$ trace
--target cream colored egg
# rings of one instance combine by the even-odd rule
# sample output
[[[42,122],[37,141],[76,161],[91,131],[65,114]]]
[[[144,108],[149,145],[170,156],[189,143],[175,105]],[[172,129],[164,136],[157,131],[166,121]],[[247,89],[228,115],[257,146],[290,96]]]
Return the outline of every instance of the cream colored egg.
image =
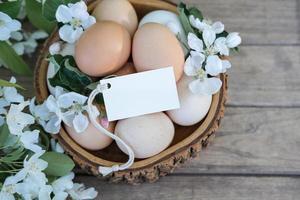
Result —
[[[108,75],[120,69],[127,61],[131,51],[131,41],[130,36],[128,32],[124,27],[117,23],[110,21],[104,21],[100,22],[97,22],[84,32],[78,41],[75,48],[75,58],[78,68],[83,72],[93,77],[96,77]]]
[[[133,40],[132,55],[135,66],[138,72],[157,69],[165,67],[173,66],[176,80],[177,82],[183,74],[184,54],[179,42],[172,32],[166,27],[160,24],[156,23],[147,23],[138,29],[135,35]]]
[[[49,63],[47,71],[47,84],[50,94],[54,95],[55,93],[55,88],[50,84],[49,79],[49,78],[53,78],[56,73],[58,69],[55,68],[54,64],[50,63]],[[62,56],[66,56],[69,55],[74,56],[75,45],[73,44],[66,43],[65,45],[64,43],[62,50],[61,49],[60,53]]]
[[[122,25],[127,29],[131,36],[133,36],[137,28],[138,24],[138,20],[137,15],[135,10],[129,1],[125,0],[102,0],[96,7],[93,12],[93,16],[95,16],[96,20],[99,21],[108,20],[116,22]]]
[[[159,153],[168,147],[171,143],[173,139],[175,130],[172,122],[165,113],[158,113],[150,114],[118,121],[115,130],[115,134],[120,137],[123,141],[131,147],[134,152],[136,158],[147,158],[155,155]],[[117,142],[118,147],[125,153],[127,154],[126,150],[121,144]]]
[[[182,41],[186,41],[186,37],[185,32],[181,23],[178,15],[172,12],[165,10],[156,10],[149,13],[142,18],[139,24],[139,27],[147,23],[152,23],[150,22],[157,23],[164,25],[170,29],[175,35],[175,36],[179,35],[179,36]]]
[[[178,109],[167,111],[168,116],[177,124],[184,126],[188,126],[193,125],[199,122],[205,117],[208,112],[211,105],[212,100],[212,96],[210,95],[202,95],[194,94],[189,90],[188,86],[191,81],[193,81],[193,78],[184,75],[181,79],[177,84],[179,98],[180,104],[180,108]]]
[[[105,148],[111,144],[113,140],[109,137],[103,133],[102,133],[91,124],[93,123],[89,123],[88,127],[85,131],[81,133],[77,133],[73,127],[69,127],[68,125],[65,125],[65,128],[70,137],[77,143],[84,148],[90,150],[100,150]],[[116,122],[110,122],[108,128],[106,129],[113,133],[115,126]]]

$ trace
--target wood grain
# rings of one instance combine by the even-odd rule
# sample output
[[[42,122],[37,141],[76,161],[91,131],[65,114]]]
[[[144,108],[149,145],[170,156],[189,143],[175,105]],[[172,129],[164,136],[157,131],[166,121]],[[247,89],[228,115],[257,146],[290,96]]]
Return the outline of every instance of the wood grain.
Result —
[[[211,176],[175,176],[171,175],[161,179],[160,181],[154,184],[145,184],[138,186],[132,186],[121,184],[109,184],[98,180],[92,177],[78,177],[77,181],[83,181],[88,185],[96,187],[100,193],[97,200],[160,200],[240,200],[252,200],[256,199],[261,200],[298,200],[300,195],[300,178],[284,177],[245,177]]]
[[[200,159],[196,159],[187,164],[182,168],[175,171],[177,173],[215,174],[300,174],[300,136],[299,132],[300,124],[300,108],[227,108],[221,127],[211,145],[200,154]]]
[[[229,94],[228,105],[233,106],[265,106],[296,107],[300,107],[300,93],[296,91],[300,91],[300,68],[300,46],[275,46],[245,46],[240,48],[240,52],[237,54],[232,54],[232,68],[228,71],[231,78],[229,81]],[[17,76],[20,83],[26,88],[25,94],[28,98],[33,95],[33,85],[31,77],[25,77]],[[0,70],[0,76],[7,79],[12,74],[7,70]]]
[[[251,46],[246,47],[241,47],[239,54],[237,55],[232,54],[232,67],[229,71],[230,77],[234,77],[229,80],[229,97],[228,104],[236,106],[267,106],[300,107],[300,67],[300,46]]]
[[[194,5],[203,11],[203,14],[207,17],[213,20],[221,20],[225,25],[227,30],[231,32],[240,32],[243,39],[243,44],[250,45],[256,44],[260,45],[265,44],[269,45],[272,44],[300,44],[300,0],[262,0],[264,1],[256,0],[215,0],[211,1],[205,0],[184,0],[182,1],[190,5]],[[182,0],[172,0],[170,2],[178,3]]]

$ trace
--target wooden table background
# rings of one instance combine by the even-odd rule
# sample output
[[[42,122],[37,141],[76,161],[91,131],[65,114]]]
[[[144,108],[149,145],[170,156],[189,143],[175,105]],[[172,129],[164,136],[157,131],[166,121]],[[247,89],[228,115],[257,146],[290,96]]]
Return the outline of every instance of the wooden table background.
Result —
[[[132,186],[124,184],[110,184],[90,176],[81,175],[77,176],[77,180],[94,187],[100,192],[97,199],[108,200],[148,200],[152,199],[171,200],[187,200],[210,199],[214,200],[257,199],[283,200],[300,199],[300,0],[185,0],[184,2],[198,7],[213,20],[221,20],[225,25],[227,30],[240,32],[243,39],[243,43],[238,55],[232,55],[232,68],[229,72],[229,98],[225,115],[216,138],[210,146],[200,153],[200,158],[186,164],[169,176],[162,178],[154,184],[143,184],[139,186]],[[27,88],[26,96],[30,97],[34,95],[32,84],[32,78],[18,77],[19,82]],[[0,69],[0,78],[8,78],[11,74],[6,70]],[[35,58],[31,58],[31,63],[34,63]],[[178,0],[171,0],[177,4]]]

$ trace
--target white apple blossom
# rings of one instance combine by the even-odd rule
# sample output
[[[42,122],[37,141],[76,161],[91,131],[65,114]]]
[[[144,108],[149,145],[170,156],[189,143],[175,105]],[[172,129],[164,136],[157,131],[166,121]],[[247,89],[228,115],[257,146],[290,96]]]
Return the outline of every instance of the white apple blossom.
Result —
[[[18,181],[25,180],[23,179],[30,177],[32,181],[33,179],[37,184],[41,185],[45,185],[46,184],[48,180],[43,172],[43,170],[47,169],[48,163],[40,158],[38,158],[46,152],[43,150],[39,152],[32,155],[27,161],[27,155],[23,162],[23,166],[24,168],[19,171],[16,175],[12,177],[13,181],[20,182]]]
[[[5,102],[6,106],[7,106],[11,103],[20,103],[24,101],[24,97],[18,93],[17,89],[14,87],[0,87],[0,98],[2,97]],[[8,82],[12,83],[16,83],[16,81],[15,77],[11,77],[10,81]],[[0,106],[1,108],[1,104]]]
[[[63,25],[59,30],[59,34],[61,39],[69,43],[73,43],[76,42],[84,31],[85,30],[95,23],[96,21],[95,17],[89,15],[88,10],[87,12],[87,7],[84,1],[81,1],[74,4],[70,3],[67,5],[60,5],[57,10],[56,13],[56,20],[59,22],[63,23]]]
[[[59,103],[61,109],[65,109],[67,110],[64,114],[64,122],[69,126],[73,127],[77,133],[80,133],[84,131],[88,126],[89,122],[88,117],[82,113],[87,111],[86,100],[87,102],[88,97],[79,94],[74,92],[70,92],[60,96],[58,99],[58,105]]]
[[[13,87],[0,87],[0,126],[2,126],[5,120],[4,114],[5,116],[7,113],[6,107],[10,105],[12,103],[19,103],[24,101],[24,97],[18,93],[17,89]],[[10,82],[12,83],[16,83],[16,81],[15,77],[11,77]]]
[[[6,120],[10,133],[14,135],[21,135],[23,131],[23,129],[29,125],[34,123],[34,118],[32,115],[22,112],[24,108],[30,104],[29,100],[24,102],[19,103],[21,104],[11,104],[10,108],[7,115],[6,116]]]
[[[202,22],[199,18],[195,18],[192,14],[189,18],[191,25],[201,31],[205,30],[206,29],[211,29],[216,33],[218,34],[223,32],[225,27],[223,23],[219,21],[215,22],[213,22],[207,19],[203,19]]]
[[[51,114],[48,109],[45,101],[43,104],[39,105],[35,105],[35,101],[36,99],[35,97],[31,99],[29,107],[30,112],[35,119],[37,123],[44,127],[46,126],[46,121],[50,120]]]
[[[220,37],[215,40],[215,48],[219,51],[221,55],[229,56],[229,52],[230,48],[234,48],[241,44],[241,38],[237,32],[233,32],[228,34],[227,37]]]
[[[35,153],[37,153],[41,151],[43,149],[37,144],[39,141],[39,130],[34,130],[32,131],[27,131],[23,132],[20,136],[20,141],[24,147],[25,148],[30,150]]]
[[[0,194],[0,199],[3,200],[15,200],[14,195],[16,192],[18,185],[18,180],[14,180],[16,179],[12,176],[8,177],[7,177],[4,182],[2,186],[2,188]]]
[[[80,94],[73,92],[66,92],[60,87],[55,87],[55,95],[50,95],[44,103],[40,105],[35,105],[33,100],[31,103],[30,110],[37,120],[40,125],[42,125],[46,132],[54,134],[58,133],[61,127],[61,123],[63,122],[67,125],[73,127],[79,133],[83,132],[88,127],[89,121],[85,114],[87,107],[86,102],[88,98]]]
[[[68,197],[68,193],[67,190],[69,190],[73,188],[73,182],[74,176],[75,176],[73,172],[70,173],[56,180],[52,183],[53,192],[55,196],[54,195],[54,200],[63,200],[67,198]]]
[[[60,42],[56,42],[52,44],[51,44],[49,48],[49,51],[50,55],[54,55],[59,54],[59,53],[61,50],[61,43]]]
[[[21,29],[21,24],[20,22],[16,20],[11,18],[11,17],[4,13],[0,11],[0,41],[4,41],[8,40],[11,36],[11,33],[15,31],[17,31]]]
[[[32,199],[36,199],[51,200],[52,187],[50,185],[46,185],[46,183],[42,183],[42,184],[32,176],[28,176],[21,182],[17,185],[16,192],[20,195],[25,199],[31,200]]]
[[[207,35],[203,34],[203,40],[206,45],[206,48],[202,47],[204,46],[202,40],[201,40],[194,34],[189,32],[188,37],[188,44],[191,49],[190,55],[187,60],[185,64],[185,71],[197,70],[205,62],[205,69],[208,74],[213,76],[217,76],[217,75],[226,71],[226,69],[230,67],[230,65],[229,61],[227,61],[220,59],[218,55],[218,51],[214,46],[214,41],[209,41],[209,39]],[[196,69],[192,69],[195,68],[196,66]]]
[[[53,151],[60,153],[64,153],[65,152],[61,145],[57,142],[56,141],[54,138],[51,138],[50,142],[51,148]]]
[[[185,64],[185,74],[188,76],[192,76],[196,79],[189,84],[189,88],[193,94],[211,95],[214,94],[218,92],[222,85],[221,79],[213,77],[209,78],[208,79],[208,75],[197,62],[195,58],[194,60],[192,57],[188,58]]]
[[[75,174],[72,172],[56,180],[52,183],[53,192],[55,196],[54,196],[53,200],[63,200],[67,198],[69,196],[74,200],[82,200],[95,199],[98,194],[98,193],[94,188],[90,188],[86,189],[85,188],[83,184],[73,183],[74,175]]]
[[[12,46],[18,55],[22,55],[25,54],[30,55],[35,52],[36,49],[38,45],[38,40],[48,37],[48,35],[45,31],[39,30],[32,33],[28,33],[24,32],[22,33],[18,32],[14,32],[12,38],[13,40],[14,38],[17,42],[12,45]]]
[[[95,199],[97,197],[98,193],[93,187],[86,189],[85,188],[84,184],[82,184],[74,183],[73,187],[70,191],[69,189],[68,192],[73,200],[82,200]]]

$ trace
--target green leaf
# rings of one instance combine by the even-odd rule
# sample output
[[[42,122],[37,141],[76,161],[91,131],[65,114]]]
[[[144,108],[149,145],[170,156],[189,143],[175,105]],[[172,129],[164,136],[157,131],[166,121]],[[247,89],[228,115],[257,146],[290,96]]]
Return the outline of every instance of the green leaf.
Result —
[[[49,61],[53,63],[55,67],[59,67],[58,71],[57,72],[54,76],[54,77],[49,79],[50,84],[54,87],[59,86],[64,88],[70,91],[72,91],[85,95],[87,91],[87,90],[86,86],[90,85],[92,83],[92,79],[85,74],[80,71],[76,68],[76,64],[74,58],[71,56],[66,56],[64,57],[57,55],[50,57]]]
[[[15,150],[14,150],[5,156],[6,157],[1,158],[2,161],[7,162],[11,162],[19,160],[25,155],[26,149],[25,151],[24,147],[20,147],[18,148]]]
[[[46,0],[43,5],[43,9],[42,10],[44,17],[50,21],[54,21],[56,20],[55,16],[56,12],[57,9],[60,5],[65,4],[65,5],[69,3],[75,3],[81,0]]]
[[[36,27],[40,29],[44,30],[48,33],[51,33],[55,27],[56,26],[55,22],[51,22],[46,19],[43,15],[42,10],[42,3],[40,3],[35,0],[26,0],[26,10],[27,16],[31,23]]]
[[[13,87],[24,90],[26,89],[21,86],[15,83],[12,83],[8,81],[1,79],[0,80],[0,87]]]
[[[0,3],[0,11],[6,13],[8,15],[12,18],[16,18],[18,15],[20,11],[21,7],[22,0],[17,0],[19,1],[16,1]]]
[[[186,35],[189,33],[195,33],[194,29],[193,28],[190,23],[189,18],[189,11],[187,9],[185,4],[184,3],[180,3],[178,7],[179,17],[180,20],[182,24],[185,31]]]
[[[14,72],[18,74],[25,75],[32,75],[32,73],[29,67],[19,55],[17,55],[13,48],[6,42],[4,41],[0,41],[0,58],[4,63],[6,67],[7,67]]]
[[[48,166],[45,170],[45,172],[47,175],[54,176],[62,176],[66,175],[70,172],[72,171],[75,166],[75,165],[73,161],[70,157],[65,154],[53,152],[47,152],[41,156],[41,160],[42,159],[47,162],[48,162]]]
[[[196,7],[192,7],[188,9],[190,15],[192,15],[196,18],[200,18],[198,19],[203,20],[203,16],[201,11],[197,8]]]
[[[2,125],[0,129],[0,147],[3,147],[10,133],[8,127],[8,126],[6,123]]]

